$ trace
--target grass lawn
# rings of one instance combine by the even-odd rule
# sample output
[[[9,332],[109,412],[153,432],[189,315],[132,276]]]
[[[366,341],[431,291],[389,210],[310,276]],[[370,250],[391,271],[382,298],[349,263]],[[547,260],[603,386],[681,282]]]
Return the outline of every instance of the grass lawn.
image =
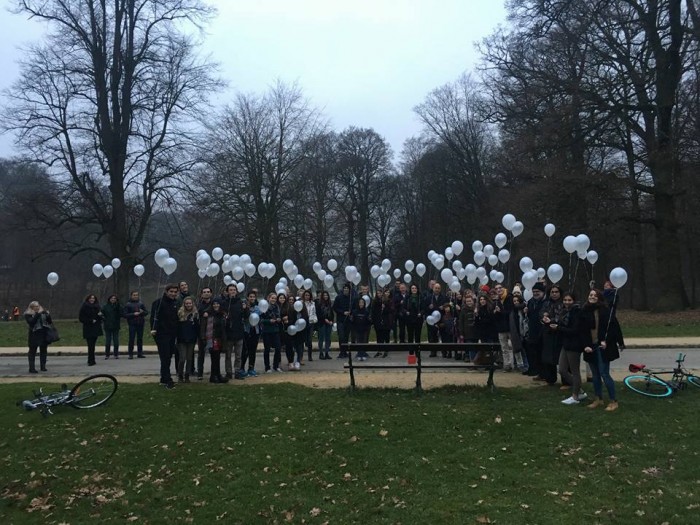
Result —
[[[648,399],[626,391],[620,392],[620,411],[613,413],[561,405],[561,392],[546,388],[502,389],[493,394],[482,388],[442,388],[417,397],[410,391],[384,390],[314,390],[292,385],[188,385],[169,392],[154,385],[122,384],[115,397],[104,407],[80,412],[64,406],[49,418],[13,407],[14,401],[31,392],[32,384],[0,385],[0,404],[5,407],[1,448],[0,514],[6,523],[159,523],[170,522],[272,523],[455,524],[471,523],[536,524],[585,523],[696,523],[700,496],[697,402],[700,390],[682,392],[669,400]]]
[[[618,313],[624,336],[628,338],[641,337],[669,337],[700,336],[700,311],[690,310],[666,314],[657,314],[627,310],[622,310]],[[0,347],[24,347],[27,343],[27,324],[23,321],[0,322]],[[85,342],[82,337],[82,326],[76,319],[56,320],[55,323],[62,339],[51,346],[83,346]],[[128,329],[123,322],[120,334],[122,346],[126,343],[128,338]],[[144,336],[145,344],[155,344],[147,330]],[[337,334],[333,332],[333,341],[337,341]],[[371,332],[371,340],[375,339],[374,332]],[[105,340],[101,338],[98,343]],[[425,338],[425,328],[423,332]]]

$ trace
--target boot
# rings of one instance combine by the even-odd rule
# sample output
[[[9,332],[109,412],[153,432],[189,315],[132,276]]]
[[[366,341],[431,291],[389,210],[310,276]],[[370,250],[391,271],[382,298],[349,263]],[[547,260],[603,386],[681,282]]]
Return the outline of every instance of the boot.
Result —
[[[44,372],[48,371],[47,370],[46,365],[47,358],[45,355],[41,355],[43,356],[40,356],[40,370]]]
[[[592,403],[588,405],[589,410],[590,409],[593,409],[599,407],[604,406],[604,403],[602,399],[598,398],[596,398]]]
[[[29,373],[38,373],[35,367],[35,356],[31,356],[28,358],[29,366]]]
[[[618,402],[614,400],[612,401],[611,401],[605,409],[605,411],[614,411],[618,409]]]
[[[332,359],[332,358],[329,353],[330,352],[325,352],[325,359]]]

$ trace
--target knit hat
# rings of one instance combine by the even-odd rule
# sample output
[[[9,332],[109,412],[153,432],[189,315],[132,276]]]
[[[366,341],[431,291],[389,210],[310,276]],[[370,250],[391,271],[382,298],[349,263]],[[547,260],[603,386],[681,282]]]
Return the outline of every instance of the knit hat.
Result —
[[[538,282],[534,284],[532,288],[533,291],[538,290],[542,292],[545,292],[545,287],[543,283],[539,282]]]
[[[521,288],[518,286],[514,286],[512,293],[514,294],[518,293],[521,294],[522,292]]]
[[[484,285],[480,287],[480,291],[488,293],[490,291],[490,287],[488,285]]]

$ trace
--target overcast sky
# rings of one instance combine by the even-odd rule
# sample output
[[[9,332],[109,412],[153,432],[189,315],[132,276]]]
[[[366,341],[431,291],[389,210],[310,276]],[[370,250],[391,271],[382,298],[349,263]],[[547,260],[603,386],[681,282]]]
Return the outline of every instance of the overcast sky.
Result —
[[[474,45],[505,21],[504,0],[212,0],[219,10],[219,15],[209,28],[203,50],[221,65],[222,75],[230,82],[230,89],[219,98],[225,102],[236,90],[259,93],[264,91],[278,78],[287,82],[297,81],[310,101],[325,112],[335,129],[340,130],[350,125],[372,127],[389,141],[398,156],[404,140],[419,133],[421,129],[412,110],[433,89],[455,79],[464,71],[473,69],[478,60]],[[2,10],[0,16],[0,90],[7,88],[18,76],[17,60],[21,53],[17,47],[42,38],[42,25]],[[0,136],[0,156],[11,156],[13,149],[11,137]],[[6,7],[9,0],[0,0]]]

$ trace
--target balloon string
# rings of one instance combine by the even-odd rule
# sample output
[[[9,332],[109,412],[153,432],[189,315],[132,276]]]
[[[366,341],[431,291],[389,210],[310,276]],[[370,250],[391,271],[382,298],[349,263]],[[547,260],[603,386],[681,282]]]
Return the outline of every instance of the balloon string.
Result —
[[[606,329],[603,340],[606,341],[614,311],[613,308],[616,302],[617,294],[618,290],[619,289],[615,288],[614,296],[613,299],[611,307],[610,305],[608,321]]]
[[[160,299],[160,302],[156,311],[152,312],[153,316],[153,330],[157,330],[158,312],[160,310],[162,299],[160,292],[161,283],[161,279],[163,272],[162,268],[160,268],[158,274],[158,281],[156,293],[156,301]]]
[[[547,251],[546,262],[547,266],[549,266],[550,260],[550,255],[551,241],[551,237],[548,237],[547,247]]]
[[[573,285],[570,284],[569,288],[571,291],[572,286],[575,286],[577,277],[577,273],[580,261],[579,257],[578,259],[577,257],[577,263],[575,267],[573,283]]]
[[[569,257],[568,274],[568,287],[570,291],[571,289],[572,282],[571,279],[571,275],[572,257],[572,253],[569,253]]]

